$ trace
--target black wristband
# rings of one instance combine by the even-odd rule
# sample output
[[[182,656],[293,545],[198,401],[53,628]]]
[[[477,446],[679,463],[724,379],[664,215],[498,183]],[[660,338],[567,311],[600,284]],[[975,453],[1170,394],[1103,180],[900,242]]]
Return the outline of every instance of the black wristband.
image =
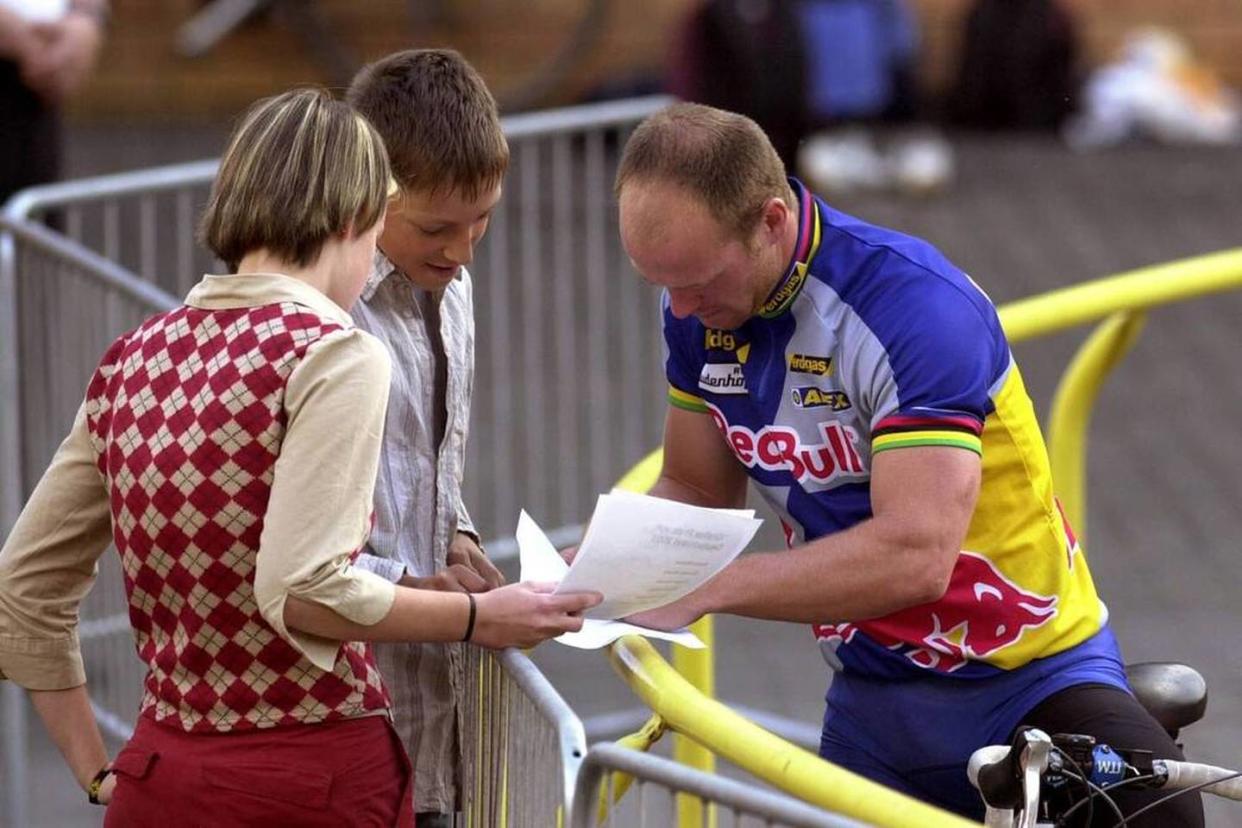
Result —
[[[477,609],[474,595],[468,592],[466,594],[469,601],[469,610],[468,621],[465,633],[461,640],[464,642],[469,642],[473,635],[476,619],[476,613]]]
[[[106,765],[93,778],[87,787],[88,801],[92,804],[102,804],[97,798],[103,783],[106,779],[113,771],[111,767]]]

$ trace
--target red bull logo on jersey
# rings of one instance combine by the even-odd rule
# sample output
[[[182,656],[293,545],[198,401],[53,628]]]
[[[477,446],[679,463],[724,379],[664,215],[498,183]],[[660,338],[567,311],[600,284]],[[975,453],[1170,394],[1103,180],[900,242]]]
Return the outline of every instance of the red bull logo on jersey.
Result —
[[[822,442],[813,444],[803,443],[796,429],[783,426],[766,426],[756,432],[744,426],[730,426],[718,408],[709,404],[708,408],[715,423],[740,462],[749,469],[757,467],[771,471],[787,471],[800,483],[826,483],[844,476],[864,477],[868,474],[856,446],[859,438],[855,429],[834,421],[820,423],[818,427]]]
[[[1025,590],[1002,574],[987,557],[963,550],[959,556],[946,593],[940,601],[909,608],[872,621],[814,626],[814,632],[822,645],[833,651],[842,644],[849,644],[860,629],[879,644],[899,652],[919,667],[944,673],[954,672],[972,660],[982,660],[1018,642],[1027,631],[1046,624],[1057,615],[1057,596],[1045,596]]]

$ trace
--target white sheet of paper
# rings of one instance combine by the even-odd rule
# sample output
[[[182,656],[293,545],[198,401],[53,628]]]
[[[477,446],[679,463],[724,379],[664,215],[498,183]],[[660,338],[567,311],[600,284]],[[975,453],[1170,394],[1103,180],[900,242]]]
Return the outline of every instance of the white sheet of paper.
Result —
[[[7,8],[26,20],[33,23],[40,22],[52,22],[64,17],[68,10],[68,0],[0,0],[0,5]]]
[[[523,510],[520,514],[516,535],[521,570],[520,579],[526,581],[559,582],[568,570],[568,566],[537,523]],[[690,648],[700,649],[705,646],[697,636],[687,630],[668,632],[654,630],[619,621],[584,619],[583,629],[576,633],[566,633],[554,640],[566,645],[582,649],[597,649],[606,646],[622,636],[634,634],[671,641]]]
[[[638,494],[626,492],[601,495],[575,559],[556,591],[598,590],[606,596],[603,602],[586,613],[587,618],[613,620],[668,604],[696,589],[732,561],[751,540],[762,521],[740,510],[710,509]]]

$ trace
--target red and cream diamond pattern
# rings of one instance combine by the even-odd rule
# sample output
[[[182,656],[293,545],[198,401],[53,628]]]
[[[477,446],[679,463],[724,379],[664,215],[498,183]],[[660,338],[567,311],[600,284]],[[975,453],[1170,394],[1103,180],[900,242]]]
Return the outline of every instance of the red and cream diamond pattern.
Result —
[[[388,707],[388,698],[368,645],[345,644],[331,674],[317,669],[260,617],[253,593],[254,569],[274,468],[284,432],[283,395],[289,375],[312,343],[340,327],[295,304],[212,311],[186,307],[154,318],[112,346],[95,375],[87,393],[88,422],[100,469],[110,487],[115,544],[121,557],[139,656],[149,665],[142,714],[189,731],[223,731],[332,720]]]

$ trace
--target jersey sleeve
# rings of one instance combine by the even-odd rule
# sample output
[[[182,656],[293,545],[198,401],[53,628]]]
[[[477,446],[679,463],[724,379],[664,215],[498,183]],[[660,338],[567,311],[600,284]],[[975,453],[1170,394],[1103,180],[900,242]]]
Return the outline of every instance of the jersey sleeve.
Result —
[[[668,295],[665,291],[661,297],[661,303],[666,356],[665,362],[668,385],[668,401],[670,405],[694,412],[707,412],[707,406],[698,394],[698,376],[702,368],[703,359],[702,350],[694,347],[694,329],[698,326],[691,320],[679,320],[672,314]]]
[[[981,437],[985,419],[993,409],[991,394],[1002,383],[1010,363],[1008,347],[991,303],[963,277],[964,286],[926,275],[920,279],[898,277],[898,287],[904,282],[908,290],[891,291],[863,316],[877,346],[864,350],[872,353],[859,359],[861,379],[871,405],[872,453],[914,446],[952,446],[983,454]],[[910,292],[917,283],[918,294]]]

